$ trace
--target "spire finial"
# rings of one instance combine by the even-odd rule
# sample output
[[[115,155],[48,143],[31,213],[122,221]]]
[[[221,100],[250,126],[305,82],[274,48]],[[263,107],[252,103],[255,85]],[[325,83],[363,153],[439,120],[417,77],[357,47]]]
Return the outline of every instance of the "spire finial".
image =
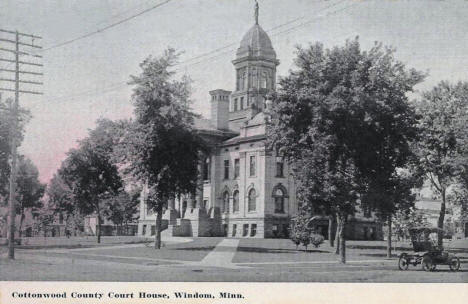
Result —
[[[255,19],[255,24],[258,25],[259,8],[259,6],[257,0],[255,0],[255,15],[254,13]]]

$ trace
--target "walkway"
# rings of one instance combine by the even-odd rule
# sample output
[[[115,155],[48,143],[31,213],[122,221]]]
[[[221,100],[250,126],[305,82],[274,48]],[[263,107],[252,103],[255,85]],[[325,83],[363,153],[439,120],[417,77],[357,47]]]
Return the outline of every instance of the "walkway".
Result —
[[[239,243],[239,239],[227,239],[222,240],[202,261],[192,263],[192,265],[199,266],[211,267],[234,268],[244,268],[233,263],[231,263],[236,253]]]

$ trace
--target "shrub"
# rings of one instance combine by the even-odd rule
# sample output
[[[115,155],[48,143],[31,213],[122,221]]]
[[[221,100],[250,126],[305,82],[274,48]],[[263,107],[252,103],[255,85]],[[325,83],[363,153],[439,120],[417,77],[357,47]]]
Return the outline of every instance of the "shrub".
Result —
[[[320,234],[314,233],[310,235],[310,244],[311,244],[316,248],[318,248],[324,241],[324,237]]]

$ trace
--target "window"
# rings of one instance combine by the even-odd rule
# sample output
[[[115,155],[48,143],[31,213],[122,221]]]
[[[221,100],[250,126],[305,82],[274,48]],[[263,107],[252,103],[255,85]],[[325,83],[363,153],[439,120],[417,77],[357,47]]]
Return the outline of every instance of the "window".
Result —
[[[233,212],[239,212],[239,191],[235,190],[237,191],[234,191],[233,196]]]
[[[205,209],[206,209],[206,208],[208,204],[208,200],[203,200],[203,204],[202,208]]]
[[[234,100],[234,107],[233,111],[237,111],[238,109],[238,100],[236,97]]]
[[[253,68],[252,73],[252,86],[253,88],[257,88],[258,86],[258,82],[257,84],[258,80],[257,69],[255,68]]]
[[[184,218],[187,208],[187,201],[183,201],[182,206],[182,216],[180,217]]]
[[[243,229],[242,236],[244,237],[248,235],[249,224],[245,224],[243,225]]]
[[[272,227],[273,236],[276,237],[280,236],[279,235],[279,231],[278,226],[277,224],[273,224]]]
[[[155,225],[151,225],[151,236],[154,236],[156,232],[156,226]]]
[[[237,224],[233,224],[232,227],[232,237],[235,237],[237,232]]]
[[[256,235],[257,229],[257,224],[253,224],[252,223],[251,228],[250,236],[253,237]]]
[[[267,87],[267,74],[266,72],[262,72],[261,76],[261,80],[260,80],[261,82],[260,87],[264,89],[268,88]]]
[[[210,157],[206,158],[204,165],[204,179],[205,181],[209,181],[210,180],[211,170],[210,161]]]
[[[229,179],[229,160],[224,160],[224,179]]]
[[[239,109],[242,110],[244,106],[243,103],[244,105],[244,97],[241,97],[240,100]]]
[[[278,187],[275,191],[274,195],[275,207],[275,213],[284,213],[284,191],[279,188]]]
[[[223,212],[225,213],[229,213],[229,194],[226,190],[226,192],[224,192],[223,197]]]
[[[240,161],[239,159],[235,159],[234,162],[234,178],[238,178],[240,174]]]
[[[277,159],[276,166],[276,177],[284,177],[284,163],[282,161],[278,161]]]
[[[254,156],[250,156],[250,176],[255,176],[256,174],[256,157]]]
[[[146,231],[147,225],[143,225],[142,230],[142,235],[146,235]]]
[[[289,225],[287,224],[283,224],[282,227],[282,233],[284,237],[289,238]]]
[[[248,197],[248,211],[255,211],[256,209],[256,193],[255,189],[251,189],[249,192]]]

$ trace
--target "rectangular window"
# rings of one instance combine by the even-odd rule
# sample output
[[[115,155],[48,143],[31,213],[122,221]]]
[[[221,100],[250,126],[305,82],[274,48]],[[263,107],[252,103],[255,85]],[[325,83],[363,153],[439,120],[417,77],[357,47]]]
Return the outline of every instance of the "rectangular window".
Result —
[[[244,97],[242,97],[240,98],[240,102],[239,106],[240,110],[242,110],[244,106]]]
[[[232,237],[235,237],[237,232],[237,224],[233,224],[232,229]]]
[[[229,179],[229,160],[224,160],[224,179]]]
[[[142,235],[146,235],[146,231],[147,225],[143,225],[142,228]]]
[[[211,165],[210,158],[207,158],[204,163],[203,165],[204,167],[203,169],[204,175],[203,177],[204,181],[210,181],[211,175]]]
[[[205,210],[208,204],[208,200],[203,200],[203,207]]]
[[[234,178],[238,178],[240,174],[240,161],[239,159],[235,159],[234,162]]]
[[[256,235],[257,231],[257,224],[253,224],[252,223],[251,228],[250,236],[253,237]]]
[[[155,225],[151,225],[151,236],[154,236],[156,232],[156,226]]]
[[[255,176],[256,174],[256,157],[254,156],[250,156],[250,176]]]
[[[277,224],[273,224],[272,227],[273,236],[276,237],[280,236],[279,235],[278,226]]]
[[[284,177],[284,173],[283,171],[284,167],[283,162],[277,161],[276,166],[276,177]]]
[[[245,224],[243,225],[243,229],[242,236],[244,237],[248,235],[249,225],[250,224]]]

